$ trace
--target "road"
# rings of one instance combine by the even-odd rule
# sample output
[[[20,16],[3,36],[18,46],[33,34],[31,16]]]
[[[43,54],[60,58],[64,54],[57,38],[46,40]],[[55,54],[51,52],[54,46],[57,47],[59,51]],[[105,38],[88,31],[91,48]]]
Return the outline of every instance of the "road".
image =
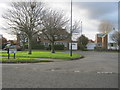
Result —
[[[74,51],[74,53],[76,53],[81,54],[85,56],[85,58],[77,60],[68,61],[43,63],[21,64],[3,64],[2,67],[2,87],[5,88],[117,88],[118,86],[118,54],[116,53],[107,53],[105,52],[103,53],[91,51],[81,52],[83,51]]]

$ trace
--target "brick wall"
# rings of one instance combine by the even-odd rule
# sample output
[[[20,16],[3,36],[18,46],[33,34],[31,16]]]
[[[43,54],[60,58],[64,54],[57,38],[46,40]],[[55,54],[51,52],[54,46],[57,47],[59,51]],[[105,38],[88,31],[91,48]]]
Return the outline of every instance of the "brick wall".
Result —
[[[107,45],[108,46],[107,44],[108,40],[108,35],[104,36],[106,37],[102,37],[102,48],[107,49]]]

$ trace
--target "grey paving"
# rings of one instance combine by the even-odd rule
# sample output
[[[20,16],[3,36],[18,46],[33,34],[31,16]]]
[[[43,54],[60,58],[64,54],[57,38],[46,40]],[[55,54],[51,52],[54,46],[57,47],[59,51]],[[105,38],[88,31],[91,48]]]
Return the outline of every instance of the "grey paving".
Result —
[[[85,58],[77,60],[70,61],[54,62],[47,63],[21,64],[3,64],[2,67],[2,84],[3,88],[117,88],[118,86],[118,54],[116,53],[108,53],[90,52],[74,51],[74,53],[76,53],[81,54],[85,56]],[[68,52],[67,50],[66,53]]]

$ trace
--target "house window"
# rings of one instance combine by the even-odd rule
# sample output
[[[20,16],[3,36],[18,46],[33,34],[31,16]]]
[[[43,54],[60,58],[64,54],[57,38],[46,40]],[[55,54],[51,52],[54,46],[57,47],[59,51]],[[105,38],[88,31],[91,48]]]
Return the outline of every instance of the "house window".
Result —
[[[45,42],[45,46],[47,47],[48,45],[49,44]]]
[[[113,47],[113,43],[110,43],[110,46]]]
[[[60,43],[63,45],[64,45],[64,43]]]
[[[64,46],[67,47],[67,43],[64,43]]]
[[[100,43],[98,43],[98,47],[101,47],[103,45]]]

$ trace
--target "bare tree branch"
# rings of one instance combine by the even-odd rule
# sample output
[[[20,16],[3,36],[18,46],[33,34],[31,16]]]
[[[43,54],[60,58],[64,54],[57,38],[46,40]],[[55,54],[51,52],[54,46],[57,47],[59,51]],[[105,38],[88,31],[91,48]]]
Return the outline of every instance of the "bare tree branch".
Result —
[[[8,10],[3,16],[4,19],[6,19],[10,28],[18,32],[24,32],[27,36],[29,40],[29,54],[31,54],[31,48],[32,50],[31,41],[32,37],[40,31],[40,29],[35,29],[39,27],[40,27],[41,23],[41,19],[43,16],[42,12],[44,11],[44,4],[41,2],[12,2],[11,5],[11,9]]]
[[[106,21],[102,21],[100,25],[99,26],[99,31],[103,33],[109,33],[113,28],[113,26],[110,22]]]
[[[52,53],[56,52],[54,50],[54,42],[57,41],[67,39],[69,36],[68,32],[66,31],[67,30],[62,28],[65,27],[67,24],[69,20],[66,19],[64,14],[62,13],[60,13],[56,11],[50,10],[51,11],[44,12],[44,17],[42,19],[42,23],[44,27],[44,30],[42,32],[45,38],[46,36],[47,40],[51,42],[52,48]]]

